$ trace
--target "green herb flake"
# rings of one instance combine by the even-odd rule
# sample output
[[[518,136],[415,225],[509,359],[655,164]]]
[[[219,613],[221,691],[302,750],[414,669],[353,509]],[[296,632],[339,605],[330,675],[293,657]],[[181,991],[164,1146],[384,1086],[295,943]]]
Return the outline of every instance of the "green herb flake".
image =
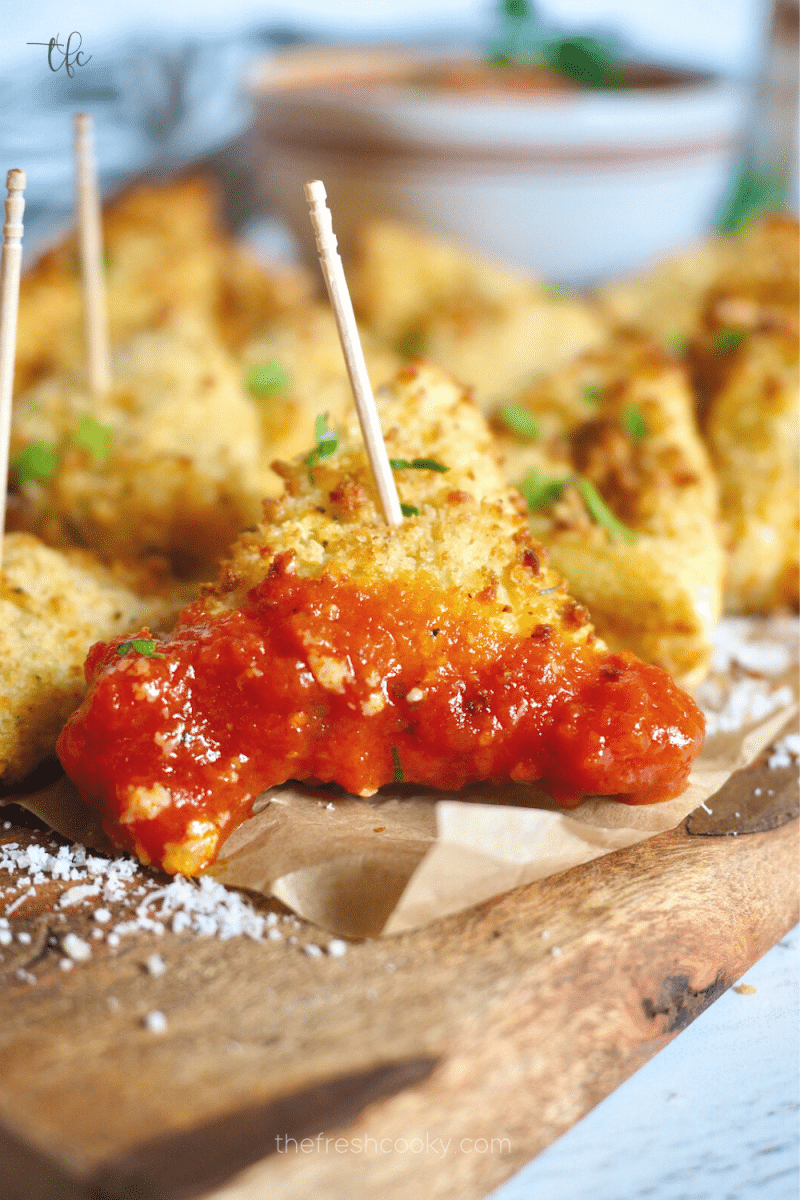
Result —
[[[93,453],[100,458],[106,458],[109,454],[113,433],[109,427],[100,423],[92,416],[85,416],[78,424],[72,433],[72,440],[74,444]]]
[[[678,334],[674,334],[667,339],[667,348],[675,357],[684,357],[687,350],[687,339],[684,335]]]
[[[424,354],[426,348],[427,340],[425,332],[419,329],[410,329],[400,336],[396,342],[396,349],[398,353],[402,358],[410,360]]]
[[[571,481],[570,477],[545,479],[540,472],[534,470],[527,475],[517,486],[524,498],[530,510],[534,511],[548,507],[557,501]]]
[[[563,300],[570,297],[575,293],[569,288],[561,285],[543,284],[542,291],[547,298],[553,300]]]
[[[328,427],[327,420],[327,414],[317,416],[314,428],[317,445],[307,459],[309,481],[313,484],[312,468],[318,463],[334,454],[339,447],[339,436],[336,431]]]
[[[559,38],[544,47],[543,55],[548,65],[554,70],[587,89],[605,90],[620,87],[621,79],[618,55],[611,44],[589,36],[577,35]]]
[[[289,373],[277,363],[269,361],[253,364],[249,372],[246,383],[247,389],[254,397],[259,398],[277,395],[287,390],[291,381]]]
[[[117,654],[121,656],[125,656],[132,650],[146,657],[165,659],[165,655],[157,652],[155,648],[157,644],[155,640],[147,639],[134,639],[117,645]]]
[[[48,481],[52,479],[58,466],[58,456],[56,450],[45,442],[37,441],[28,446],[16,461],[16,474],[20,483],[32,481]]]
[[[400,504],[402,515],[406,518],[419,515],[419,509],[415,506],[403,503]]]
[[[416,458],[412,460],[400,459],[389,459],[390,465],[393,470],[412,469],[423,469],[432,470],[441,473],[446,473],[451,469],[435,460],[427,458]]]
[[[623,412],[621,418],[622,424],[625,430],[631,439],[636,442],[642,441],[647,435],[648,430],[646,420],[643,413],[639,409],[632,407],[628,407]]]
[[[394,745],[391,748],[392,757],[394,768],[394,772],[393,783],[401,783],[405,782],[405,778],[398,749]]]
[[[581,496],[589,514],[596,523],[602,527],[613,537],[631,543],[636,540],[634,532],[618,520],[607,506],[597,490],[589,480],[581,476],[576,476],[573,481]]]
[[[499,412],[498,417],[504,425],[518,435],[531,440],[536,440],[540,434],[540,426],[535,416],[525,407],[518,405],[511,404],[502,408]]]
[[[583,393],[583,398],[588,402],[594,404],[598,404],[602,402],[604,394],[603,389],[598,385],[589,385],[584,388]]]
[[[743,340],[743,333],[734,329],[722,329],[715,334],[714,339],[714,348],[717,353],[722,354],[726,354],[737,348]]]

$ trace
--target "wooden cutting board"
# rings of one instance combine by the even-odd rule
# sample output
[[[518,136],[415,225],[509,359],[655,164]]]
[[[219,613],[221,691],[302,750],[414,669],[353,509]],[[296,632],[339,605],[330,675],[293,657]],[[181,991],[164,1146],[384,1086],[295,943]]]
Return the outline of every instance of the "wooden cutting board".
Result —
[[[504,896],[415,933],[351,945],[343,958],[310,956],[287,942],[133,934],[114,949],[98,942],[90,960],[65,973],[47,936],[62,932],[54,883],[11,916],[12,929],[30,933],[30,945],[15,941],[0,968],[0,1150],[4,1200],[288,1200],[427,1197],[481,1198],[559,1136],[697,1016],[798,920],[797,819],[766,831],[736,836],[696,836],[686,826]],[[734,776],[732,798],[745,804],[763,776],[754,770]],[[168,1017],[165,1034],[147,1032],[142,1017],[156,1008]],[[142,964],[156,950],[168,967],[159,977],[147,973]],[[12,827],[3,839],[43,841],[46,834]],[[70,927],[87,936],[90,919],[70,916]],[[299,940],[327,940],[311,929],[298,931]]]

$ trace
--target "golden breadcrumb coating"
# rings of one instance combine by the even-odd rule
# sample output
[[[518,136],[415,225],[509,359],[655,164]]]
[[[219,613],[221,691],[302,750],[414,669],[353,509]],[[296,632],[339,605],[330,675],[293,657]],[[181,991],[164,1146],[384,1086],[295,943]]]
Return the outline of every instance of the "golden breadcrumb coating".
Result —
[[[475,405],[447,371],[421,361],[403,368],[392,383],[379,392],[377,403],[388,454],[394,460],[433,459],[448,471],[410,467],[393,471],[401,502],[419,510],[394,530],[384,523],[357,423],[352,419],[341,429],[339,447],[333,456],[315,464],[302,457],[281,469],[286,481],[286,496],[265,503],[265,523],[240,537],[218,583],[202,589],[207,608],[214,613],[240,606],[247,591],[262,579],[277,556],[290,553],[297,575],[315,577],[327,571],[362,585],[424,575],[446,592],[452,589],[486,599],[486,618],[508,634],[525,635],[537,626],[548,625],[573,644],[595,640],[586,611],[568,594],[562,578],[547,565],[545,551],[532,541],[519,495],[504,483],[491,433]]]
[[[523,274],[496,265],[462,247],[392,222],[377,222],[364,230],[361,255],[352,274],[353,287],[359,311],[366,326],[409,357],[421,354],[450,370],[462,383],[474,389],[475,399],[484,409],[507,397],[544,371],[550,370],[588,349],[601,345],[607,337],[606,321],[593,305],[577,296],[556,293]]]
[[[587,605],[598,631],[614,649],[625,648],[671,672],[684,685],[698,682],[707,670],[712,651],[712,636],[720,611],[724,559],[719,537],[716,483],[694,418],[692,397],[682,365],[646,343],[632,338],[618,341],[613,348],[583,356],[534,384],[516,400],[537,422],[539,437],[527,438],[511,432],[498,414],[495,422],[505,459],[505,472],[510,482],[519,482],[530,472],[538,472],[538,481],[565,480],[564,489],[539,493],[540,504],[530,515],[535,537],[548,547],[553,565],[566,576],[571,592]],[[576,479],[588,481],[629,534],[610,532],[591,512],[591,500]]]
[[[14,407],[11,444],[12,472],[30,446],[40,441],[58,450],[58,465],[52,479],[17,482],[21,502],[14,512],[14,521],[59,547],[77,544],[92,548],[106,561],[156,554],[167,556],[178,573],[193,576],[210,574],[236,534],[259,519],[260,503],[274,480],[263,445],[259,404],[245,389],[244,368],[218,343],[211,328],[188,317],[175,329],[140,333],[112,357],[112,391],[100,402],[91,397],[82,375],[50,378],[19,398]],[[108,431],[106,453],[81,445],[81,423],[91,419]]]
[[[0,576],[0,779],[7,783],[22,779],[55,749],[56,739],[67,717],[79,704],[85,692],[83,663],[90,646],[99,639],[105,639],[147,623],[155,629],[168,627],[187,596],[181,595],[139,595],[118,575],[97,563],[89,554],[75,550],[66,555],[45,546],[35,537],[21,532],[5,535]]]
[[[333,315],[328,305],[316,304],[303,307],[272,324],[268,331],[243,349],[244,375],[248,375],[254,366],[262,365],[278,371],[279,384],[260,397],[259,404],[267,461],[291,458],[313,443],[315,418],[320,414],[328,414],[329,422],[338,423],[354,411],[353,396]],[[391,378],[401,364],[400,356],[380,345],[372,335],[362,331],[362,346],[373,389]],[[277,495],[283,486],[277,475],[272,475],[266,494]]]
[[[273,317],[307,300],[311,290],[308,276],[297,270],[268,271],[257,265],[219,229],[219,203],[216,186],[201,176],[187,176],[165,183],[139,182],[111,199],[102,212],[110,336],[115,343],[137,331],[169,322],[175,313],[192,313],[219,327],[220,334],[234,346],[253,334]],[[81,367],[86,355],[80,267],[76,234],[72,234],[42,257],[21,281],[15,376],[15,388],[19,393],[50,373]]]
[[[426,231],[390,219],[373,219],[360,230],[357,258],[349,275],[354,305],[365,323],[380,337],[392,344],[407,337],[424,324],[430,311],[461,302],[468,296],[489,304],[501,304],[514,299],[523,299],[538,288],[536,281],[516,270],[499,265],[477,253]]]
[[[731,250],[730,238],[715,238],[692,247],[659,263],[643,274],[630,279],[612,282],[598,291],[597,299],[615,325],[620,328],[637,330],[668,349],[681,352],[699,323],[706,293],[727,261]]]
[[[797,338],[783,333],[763,333],[750,336],[733,353],[736,361],[719,392],[711,400],[706,414],[705,433],[719,481],[724,540],[729,552],[724,602],[728,611],[766,613],[787,606],[798,607],[798,552],[800,540],[800,474],[798,470],[798,446],[800,442],[800,383]]]
[[[704,308],[689,348],[703,429],[720,483],[721,513],[729,559],[724,599],[727,611],[767,613],[798,602],[798,530],[800,526],[800,485],[797,448],[800,419],[800,384],[798,380],[798,342],[800,230],[794,217],[775,216],[750,225],[737,237],[737,256],[721,271],[705,298]]]

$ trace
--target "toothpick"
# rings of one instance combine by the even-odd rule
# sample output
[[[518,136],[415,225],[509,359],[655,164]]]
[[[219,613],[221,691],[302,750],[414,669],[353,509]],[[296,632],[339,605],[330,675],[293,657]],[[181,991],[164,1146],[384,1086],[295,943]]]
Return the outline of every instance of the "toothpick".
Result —
[[[384,442],[374,398],[368,375],[351,300],[333,230],[331,213],[327,207],[325,186],[321,181],[311,181],[304,185],[321,266],[333,310],[370,464],[377,486],[384,516],[388,525],[399,526],[403,519],[401,508]]]
[[[110,387],[111,380],[108,321],[104,272],[100,199],[94,155],[93,128],[91,114],[81,113],[75,116],[75,140],[78,222],[83,285],[89,384],[93,396],[98,399],[105,395]]]
[[[0,569],[2,566],[3,538],[7,489],[10,433],[20,279],[22,255],[23,216],[25,204],[23,192],[26,186],[26,175],[22,170],[14,169],[8,172],[6,182],[8,193],[5,203],[5,222],[3,226],[3,241],[0,262],[0,505]]]

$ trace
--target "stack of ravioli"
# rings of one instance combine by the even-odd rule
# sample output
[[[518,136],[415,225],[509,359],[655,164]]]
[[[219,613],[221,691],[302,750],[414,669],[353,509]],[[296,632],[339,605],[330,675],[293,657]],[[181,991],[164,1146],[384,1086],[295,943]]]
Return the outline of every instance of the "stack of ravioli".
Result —
[[[701,681],[710,663],[713,630],[722,611],[768,612],[797,604],[797,225],[780,215],[755,224],[733,238],[716,239],[643,277],[588,297],[568,294],[425,233],[387,221],[365,227],[359,259],[347,265],[373,387],[387,384],[407,360],[427,357],[469,389],[507,483],[515,485],[532,534],[606,643],[664,668],[684,687]],[[257,263],[221,229],[216,191],[206,180],[190,176],[165,184],[137,184],[113,200],[103,212],[114,385],[100,405],[91,399],[85,373],[76,239],[52,249],[22,281],[4,569],[0,577],[0,782],[17,782],[53,751],[60,728],[84,695],[83,662],[91,643],[140,628],[165,629],[202,580],[214,579],[236,538],[261,520],[263,500],[283,495],[286,458],[326,453],[334,443],[317,436],[352,424],[353,404],[332,316],[312,273]],[[357,519],[355,498],[340,496],[341,520]],[[442,431],[456,454],[464,454],[463,430]]]

